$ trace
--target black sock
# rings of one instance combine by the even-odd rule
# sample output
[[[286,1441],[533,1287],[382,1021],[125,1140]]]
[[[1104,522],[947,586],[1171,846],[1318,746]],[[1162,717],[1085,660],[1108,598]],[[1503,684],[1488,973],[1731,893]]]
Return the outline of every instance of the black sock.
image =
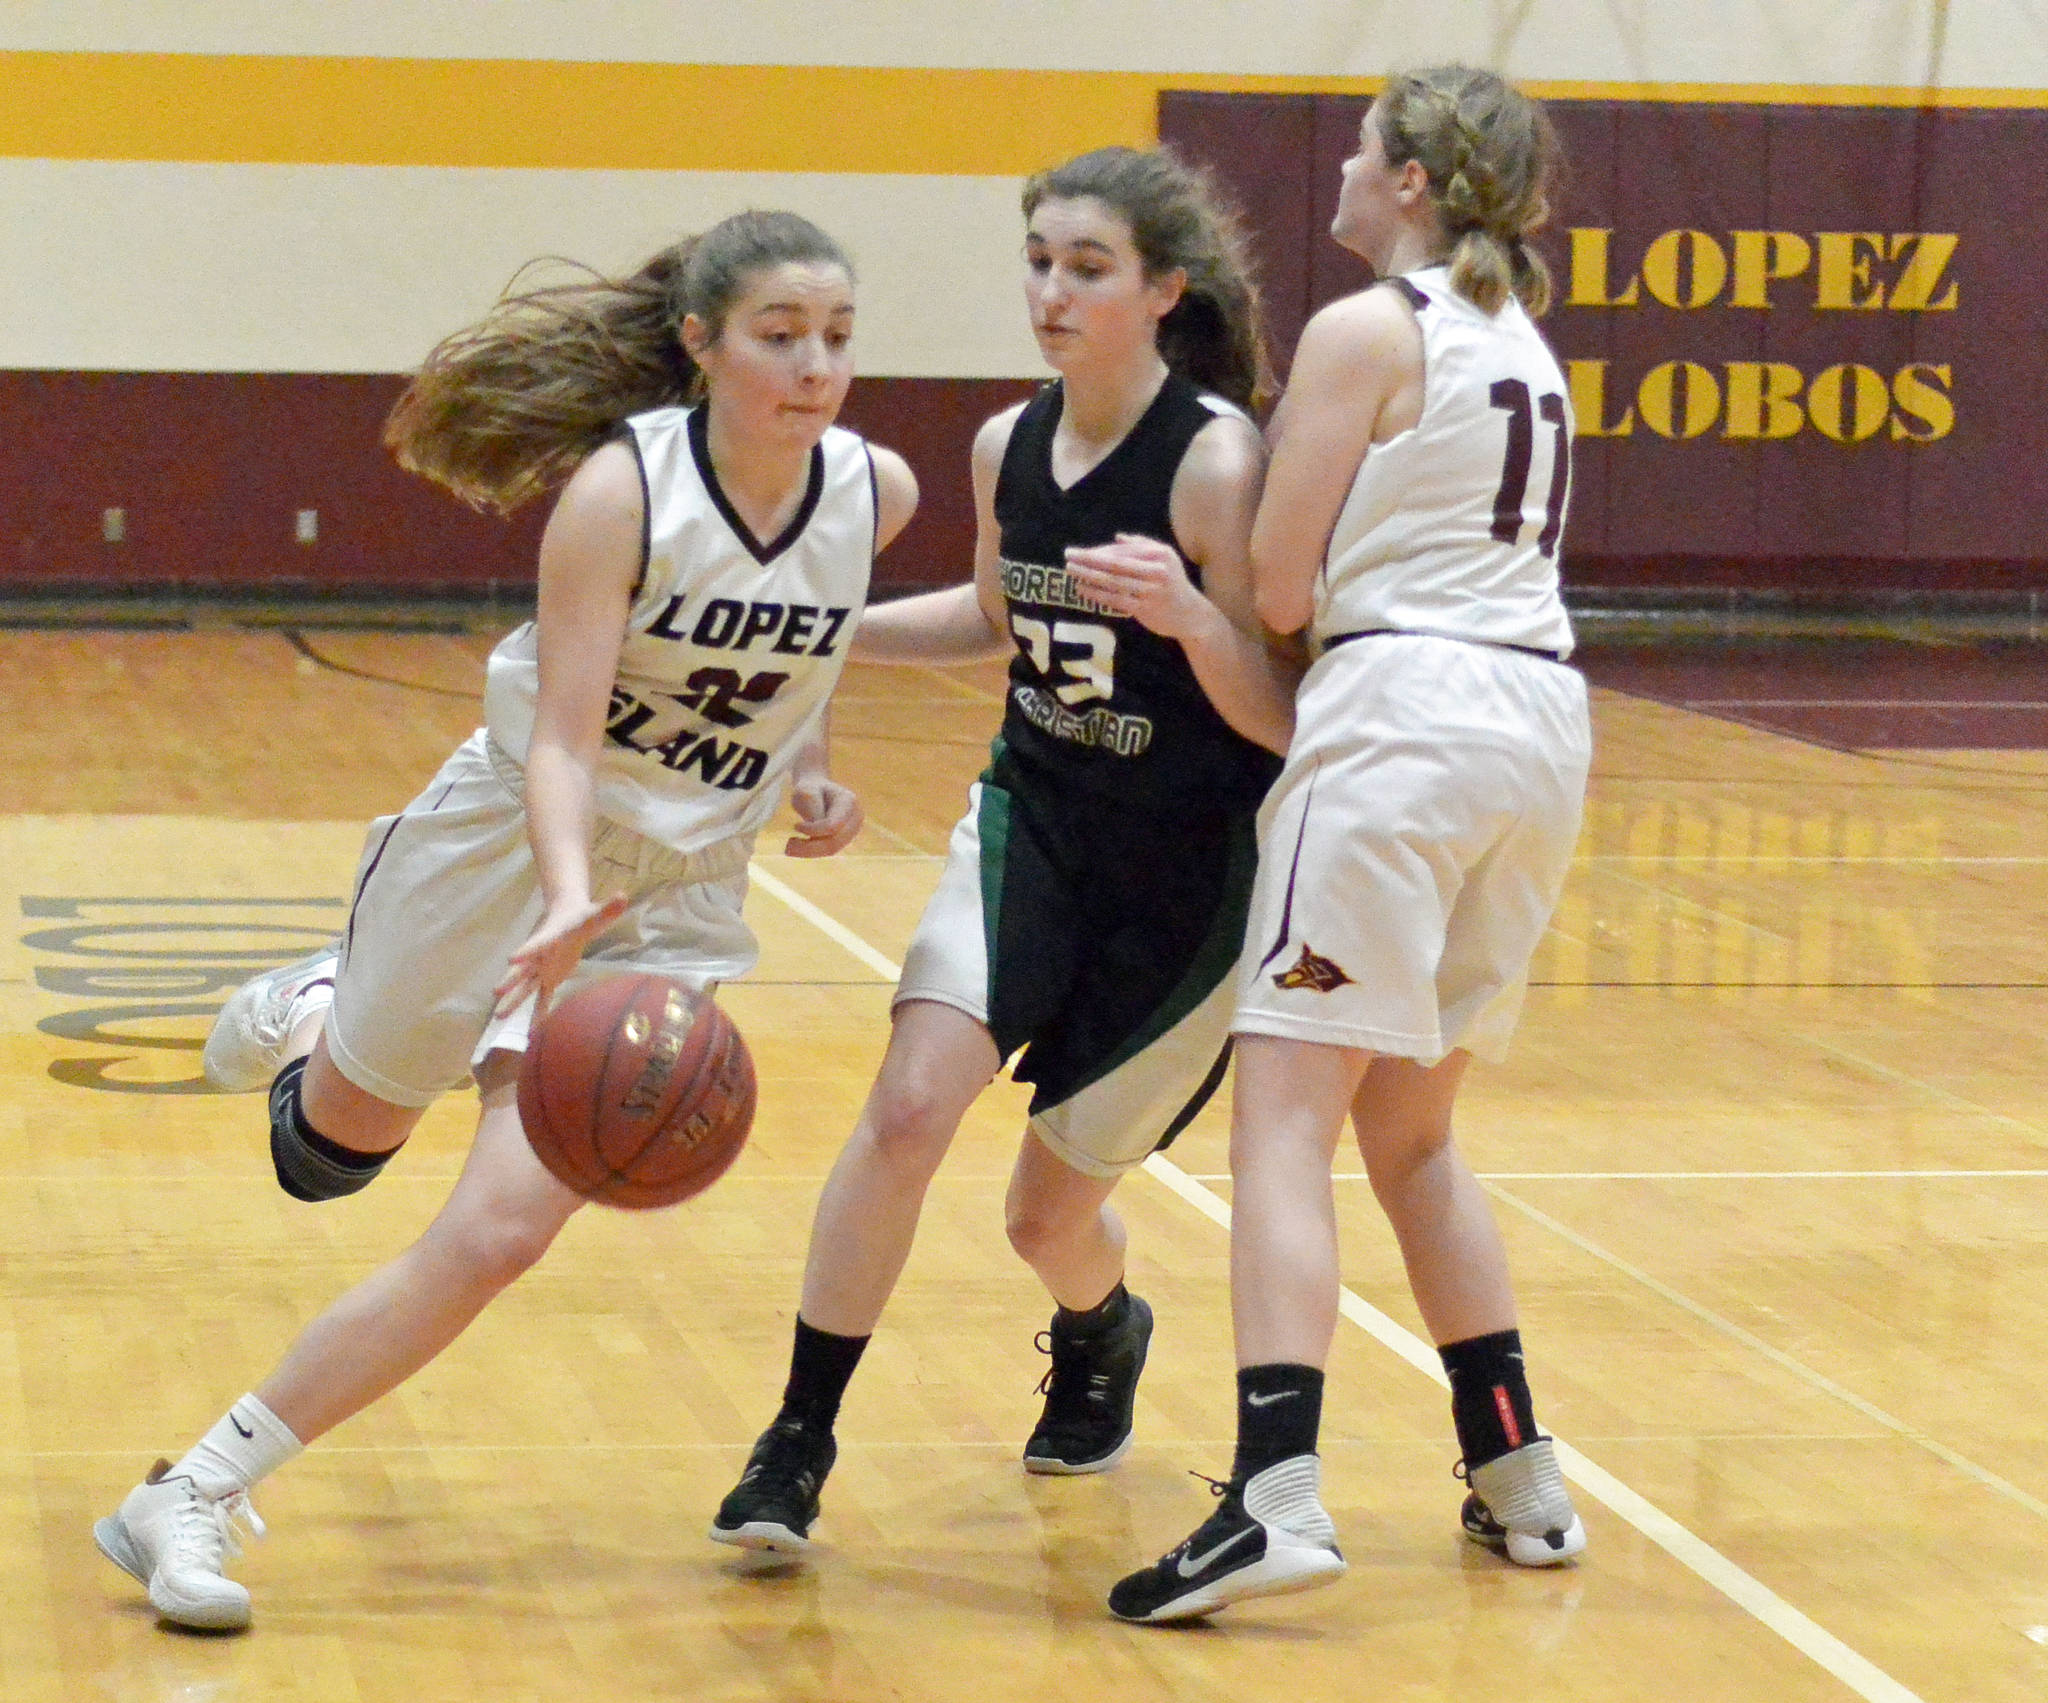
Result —
[[[790,1373],[777,1422],[796,1419],[809,1431],[831,1432],[844,1394],[870,1338],[837,1335],[815,1329],[799,1317],[796,1321]]]
[[[1232,1477],[1238,1485],[1268,1466],[1316,1451],[1325,1374],[1318,1368],[1301,1364],[1277,1363],[1240,1368],[1238,1372],[1238,1433]]]
[[[1507,1330],[1443,1346],[1439,1352],[1451,1385],[1454,1422],[1466,1470],[1482,1466],[1538,1439],[1518,1330]]]
[[[1120,1280],[1107,1297],[1090,1309],[1078,1311],[1058,1307],[1052,1327],[1065,1337],[1090,1337],[1111,1329],[1123,1322],[1129,1310],[1130,1296],[1124,1282]]]

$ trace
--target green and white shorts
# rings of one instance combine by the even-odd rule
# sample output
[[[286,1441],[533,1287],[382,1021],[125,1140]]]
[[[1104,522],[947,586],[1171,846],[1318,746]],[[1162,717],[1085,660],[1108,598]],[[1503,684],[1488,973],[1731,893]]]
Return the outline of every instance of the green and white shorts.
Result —
[[[1228,1061],[1234,982],[1256,863],[1255,823],[1249,811],[1203,821],[1064,798],[1047,807],[986,778],[971,791],[969,810],[953,831],[946,867],[909,948],[895,1001],[936,1000],[986,1024],[1006,1060],[1020,1051],[1012,1074],[1035,1085],[1029,1128],[1059,1159],[1090,1177],[1115,1178],[1172,1141],[1219,1087]]]

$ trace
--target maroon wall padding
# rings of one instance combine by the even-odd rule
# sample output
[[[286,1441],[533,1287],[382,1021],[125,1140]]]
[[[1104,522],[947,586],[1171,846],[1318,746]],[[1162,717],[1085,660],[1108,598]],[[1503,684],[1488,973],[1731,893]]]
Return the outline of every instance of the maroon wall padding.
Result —
[[[954,380],[885,378],[857,380],[842,415],[844,423],[905,456],[920,482],[919,508],[909,527],[878,561],[875,584],[884,593],[956,583],[971,577],[975,529],[970,463],[973,438],[984,419],[1029,396],[1038,386],[1034,379]]]
[[[378,445],[380,425],[404,380],[390,375],[3,372],[0,386],[0,591],[23,592],[62,586],[429,590],[531,581],[537,517],[506,524],[474,513],[422,481],[401,472]],[[309,547],[294,542],[296,513],[307,508],[318,512],[318,541]],[[103,542],[103,511],[125,511],[127,540]]]
[[[478,593],[530,585],[546,503],[536,503],[509,522],[474,513],[427,482],[399,471],[379,444],[380,423],[405,381],[394,375],[0,372],[0,596],[106,590],[424,595]],[[966,578],[974,543],[968,455],[978,422],[1031,390],[1022,380],[857,379],[845,421],[904,454],[920,477],[920,514],[877,567],[877,586],[888,591]],[[105,543],[102,518],[108,508],[125,511],[126,539]],[[295,542],[296,515],[317,510],[317,542]]]
[[[1260,284],[1280,374],[1311,308],[1311,269],[1324,246],[1313,239],[1328,225],[1314,226],[1315,187],[1300,163],[1315,154],[1321,98],[1311,95],[1257,94],[1229,95],[1190,92],[1161,95],[1162,137],[1171,113],[1171,139],[1188,158],[1208,162],[1230,160],[1230,170],[1218,172],[1253,238]]]
[[[2042,354],[2048,347],[2048,241],[2048,111],[1826,108],[1787,105],[1563,101],[1550,103],[1569,161],[1558,215],[1542,243],[1559,285],[1559,305],[1545,325],[1563,361],[1606,362],[1603,419],[1580,418],[1566,576],[1576,588],[1825,592],[2028,590],[2048,583],[2048,401]],[[1368,103],[1359,96],[1276,97],[1166,93],[1159,104],[1161,137],[1214,170],[1243,202],[1254,224],[1284,359],[1306,314],[1369,276],[1326,237],[1343,161]],[[1829,308],[1819,301],[1819,232],[1958,239],[1935,298],[1958,291],[1953,309]],[[1661,236],[1700,232],[1727,263],[1727,280],[1698,307],[1660,303],[1642,283],[1644,255]],[[1882,425],[1858,441],[1836,442],[1813,425],[1812,383],[1843,366],[1867,368],[1895,392]],[[1800,430],[1773,440],[1730,430],[1731,364],[1796,373]],[[1665,362],[1690,362],[1713,382],[1699,391],[1717,410],[1699,435],[1659,434],[1638,406],[1643,378]],[[1812,249],[1805,273],[1769,283],[1769,308],[1732,303],[1736,231],[1788,233]],[[1610,290],[1637,282],[1635,306],[1570,300],[1572,228],[1608,231]],[[1935,442],[1912,441],[1928,424],[1896,403],[1902,373],[1946,367],[1954,426]],[[1676,300],[1708,295],[1714,257],[1692,237],[1674,243]],[[1896,292],[1907,262],[1889,252],[1872,264],[1871,279]],[[1302,100],[1314,104],[1309,144],[1299,148]],[[1840,374],[1831,394],[1853,400],[1856,375]],[[1827,415],[1838,427],[1856,425],[1852,406]],[[1284,250],[1305,239],[1307,263]],[[1682,403],[1696,374],[1676,386]]]

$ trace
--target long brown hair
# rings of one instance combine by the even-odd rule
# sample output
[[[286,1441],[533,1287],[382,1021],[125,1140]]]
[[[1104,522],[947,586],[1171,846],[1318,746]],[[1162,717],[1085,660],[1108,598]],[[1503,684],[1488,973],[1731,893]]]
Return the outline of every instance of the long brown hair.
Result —
[[[1275,388],[1266,350],[1264,313],[1242,224],[1206,172],[1186,164],[1167,146],[1144,150],[1118,146],[1095,150],[1029,178],[1021,201],[1027,221],[1044,200],[1093,197],[1126,221],[1148,279],[1184,268],[1188,279],[1181,298],[1158,326],[1158,352],[1172,371],[1244,408],[1258,407]]]
[[[659,252],[628,277],[617,280],[583,267],[581,280],[522,290],[514,283],[483,319],[441,341],[429,355],[386,421],[383,438],[402,466],[438,482],[476,508],[504,514],[563,481],[633,413],[701,398],[704,378],[680,342],[681,321],[693,313],[718,337],[731,307],[757,273],[783,263],[826,263],[853,270],[840,245],[809,221],[786,211],[747,211]]]
[[[1493,72],[1448,65],[1393,76],[1376,102],[1374,113],[1388,165],[1397,167],[1414,158],[1428,174],[1431,198],[1450,243],[1451,286],[1490,314],[1498,311],[1511,292],[1533,316],[1546,312],[1553,292],[1548,267],[1525,239],[1548,220],[1553,182],[1561,166],[1561,149],[1553,125],[1542,108]]]

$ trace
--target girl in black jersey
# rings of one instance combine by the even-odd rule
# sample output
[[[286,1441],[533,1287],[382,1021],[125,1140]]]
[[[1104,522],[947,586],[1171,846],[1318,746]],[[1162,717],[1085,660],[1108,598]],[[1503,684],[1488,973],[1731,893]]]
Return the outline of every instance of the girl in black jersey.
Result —
[[[1026,187],[1026,296],[1039,346],[1058,379],[981,427],[972,456],[979,529],[973,583],[868,610],[852,653],[860,660],[933,664],[1012,656],[1005,722],[904,965],[885,1062],[816,1210],[785,1401],[714,1520],[712,1538],[752,1548],[802,1550],[836,1451],[832,1430],[841,1398],[910,1250],[925,1190],[969,1105],[1019,1049],[1015,1075],[1037,1088],[1007,1201],[1008,1236],[1054,1296],[1045,1410],[1023,1453],[1028,1471],[1065,1474],[1105,1470],[1126,1451],[1152,1314],[1123,1284],[1125,1231],[1106,1201],[1119,1176],[1178,1133],[1220,1081],[1255,850],[1255,812],[1292,729],[1293,666],[1269,650],[1250,600],[1247,547],[1265,464],[1258,432],[1243,412],[1265,387],[1259,315],[1237,232],[1202,180],[1167,152],[1110,148],[1033,177]]]

